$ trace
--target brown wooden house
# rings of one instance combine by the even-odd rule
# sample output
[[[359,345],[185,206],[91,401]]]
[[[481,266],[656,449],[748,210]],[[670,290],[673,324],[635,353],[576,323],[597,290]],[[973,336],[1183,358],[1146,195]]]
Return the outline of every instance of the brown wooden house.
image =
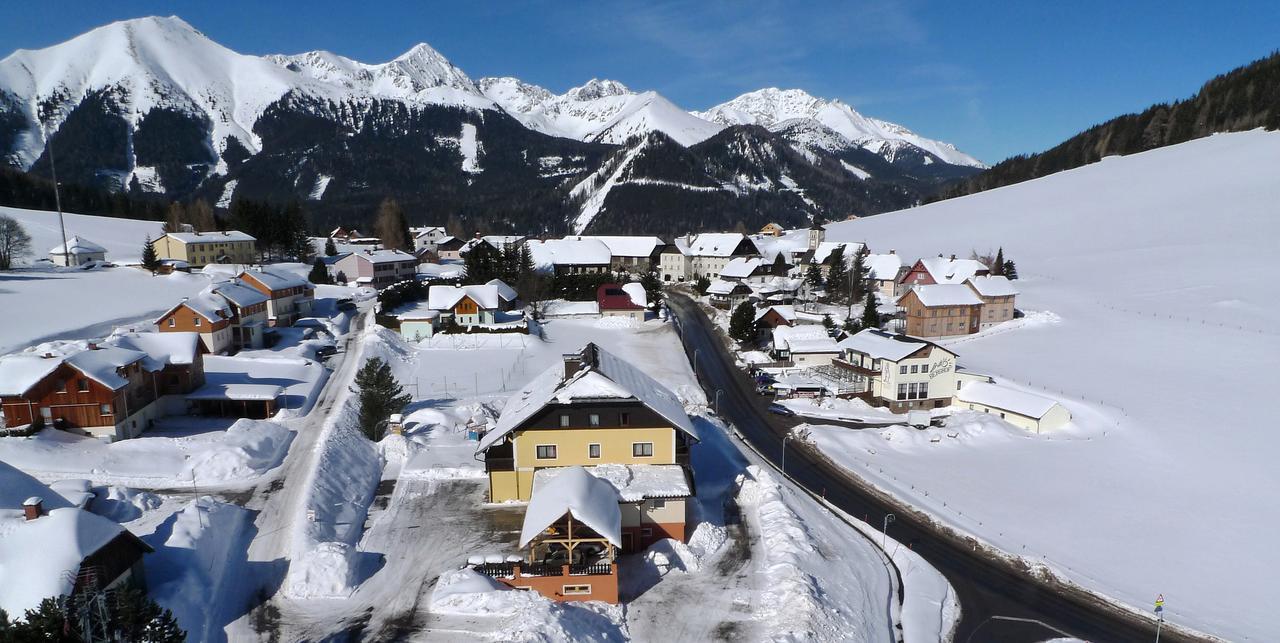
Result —
[[[922,286],[914,286],[897,300],[897,305],[903,316],[904,333],[911,336],[929,338],[971,334],[979,331],[983,301],[965,284],[935,284]]]

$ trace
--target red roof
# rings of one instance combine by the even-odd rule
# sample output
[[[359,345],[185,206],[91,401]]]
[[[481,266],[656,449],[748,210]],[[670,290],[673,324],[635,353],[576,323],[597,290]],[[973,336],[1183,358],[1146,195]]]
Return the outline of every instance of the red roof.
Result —
[[[602,284],[597,291],[597,302],[600,310],[643,310],[643,307],[638,305],[633,302],[629,294],[618,284]]]

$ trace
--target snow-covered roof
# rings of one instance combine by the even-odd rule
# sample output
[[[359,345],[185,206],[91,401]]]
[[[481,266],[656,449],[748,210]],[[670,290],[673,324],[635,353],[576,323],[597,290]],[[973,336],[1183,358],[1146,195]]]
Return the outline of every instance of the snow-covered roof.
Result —
[[[441,233],[445,233],[445,228],[441,226],[429,226],[425,227],[414,227],[409,230],[414,233],[415,237],[420,237],[432,234],[437,232]]]
[[[248,276],[252,277],[271,290],[280,290],[298,287],[305,287],[309,285],[308,280],[286,271],[276,272],[263,269],[262,270],[244,271],[240,277]]]
[[[755,318],[758,321],[771,311],[776,312],[780,317],[789,322],[794,322],[797,318],[793,305],[773,305],[759,311]]]
[[[825,241],[820,243],[814,251],[812,261],[815,263],[824,263],[838,247],[844,246],[843,256],[847,262],[851,262],[856,253],[861,252],[864,244],[860,242],[839,242]]]
[[[396,310],[393,314],[402,321],[409,320],[415,320],[434,319],[440,317],[440,311],[431,308],[428,301],[418,301],[406,305]]]
[[[82,238],[78,236],[74,236],[66,240],[66,244],[60,244],[50,249],[48,254],[55,255],[70,254],[74,255],[103,253],[107,252],[105,248],[91,241]],[[69,248],[69,250],[64,250],[64,248]]]
[[[754,247],[754,243],[743,234],[739,233],[703,233],[696,236],[691,240],[684,243],[688,254],[695,256],[722,257],[730,257],[742,242],[746,241]]]
[[[34,609],[45,598],[70,594],[83,561],[126,532],[125,528],[114,521],[78,508],[64,507],[49,510],[46,515],[27,521],[19,509],[0,508],[0,578],[7,579],[0,583],[0,608],[11,614],[22,614],[28,609]],[[140,549],[147,546],[138,541]]]
[[[600,311],[598,302],[594,301],[577,301],[553,300],[545,303],[545,308],[544,312],[545,316],[560,317],[583,315],[598,315]]]
[[[876,359],[883,359],[896,362],[903,359],[921,349],[931,345],[936,346],[930,342],[908,337],[904,335],[896,335],[876,329],[866,329],[839,342],[838,346],[842,349],[846,349]]]
[[[566,237],[566,239],[591,240],[597,240],[605,244],[609,249],[612,255],[616,257],[650,257],[655,250],[665,244],[660,238],[652,236],[617,236],[579,235]]]
[[[707,294],[718,295],[728,295],[733,294],[736,290],[740,292],[749,291],[749,287],[739,282],[726,281],[721,279],[715,279],[707,288]]]
[[[913,286],[911,291],[899,297],[898,301],[900,301],[913,291],[925,307],[973,305],[982,305],[982,300],[968,287],[962,284],[931,284]]]
[[[417,258],[415,256],[399,250],[387,249],[381,249],[365,252],[357,252],[352,254],[358,257],[373,264],[379,264],[397,262],[416,262]]]
[[[147,369],[153,371],[158,370],[167,365],[189,365],[193,363],[200,347],[199,334],[194,332],[158,332],[138,333],[120,334],[111,338],[109,342],[126,349],[142,352],[147,355]]]
[[[977,276],[969,279],[968,283],[972,284],[974,289],[982,296],[988,297],[1017,295],[1018,292],[1010,280],[1003,276]]]
[[[233,230],[218,232],[169,232],[166,236],[182,243],[201,242],[222,242],[245,241],[257,241],[254,237],[242,232]]]
[[[0,396],[19,396],[24,394],[33,386],[57,369],[64,362],[61,357],[45,358],[41,356],[23,353],[0,357]]]
[[[898,273],[903,265],[901,256],[896,254],[871,254],[864,257],[864,263],[868,269],[868,275],[870,279],[877,280],[891,280],[896,279]]]
[[[621,512],[614,488],[607,482],[588,473],[582,466],[566,467],[543,486],[535,485],[524,517],[519,544],[522,549],[567,513],[575,519],[598,533],[615,546],[621,547]]]
[[[633,303],[646,309],[648,305],[648,297],[643,285],[638,282],[630,282],[622,285],[622,289],[629,295]]]
[[[187,399],[200,400],[266,401],[275,400],[284,392],[283,387],[277,385],[241,383],[209,383],[186,395]]]
[[[742,279],[749,277],[762,265],[767,265],[763,259],[759,258],[754,258],[738,257],[729,261],[725,268],[721,271],[720,276],[723,279],[727,278]]]
[[[961,284],[965,281],[979,272],[987,270],[987,266],[976,260],[970,259],[959,259],[953,260],[949,258],[935,257],[921,260],[922,264],[937,284]]]
[[[269,297],[255,289],[236,282],[225,282],[213,285],[213,292],[225,298],[237,307],[242,308],[267,302]]]
[[[956,394],[956,398],[961,401],[974,403],[1005,410],[1024,416],[1039,419],[1059,404],[1055,400],[1035,394],[998,385],[992,383],[975,381],[965,384]]]
[[[209,286],[165,312],[155,323],[159,324],[161,320],[179,307],[184,305],[201,316],[211,321],[218,321],[231,318],[232,312],[227,300],[214,293],[213,287]]]
[[[610,248],[601,240],[590,238],[579,239],[571,238],[564,239],[532,240],[527,242],[535,265],[540,269],[546,270],[558,265],[608,265],[612,259]]]
[[[781,350],[787,350],[793,353],[836,353],[840,351],[835,340],[830,337],[824,327],[820,325],[779,326],[773,329],[772,340],[775,348]]]
[[[619,502],[638,502],[646,499],[690,497],[692,493],[685,468],[680,465],[648,465],[602,464],[597,466],[584,467],[587,473],[609,483],[615,491]],[[533,486],[535,490],[559,476],[566,469],[553,467],[537,470],[534,475]]]
[[[698,435],[681,402],[675,394],[651,378],[636,366],[619,358],[591,343],[585,346],[580,354],[583,363],[578,371],[566,380],[563,360],[558,361],[536,377],[520,391],[510,397],[498,419],[496,427],[481,439],[477,451],[484,451],[520,426],[540,410],[553,403],[568,404],[577,399],[634,399],[645,405],[679,429],[696,440]]]
[[[500,305],[499,288],[494,285],[487,284],[483,285],[454,286],[442,285],[430,286],[428,290],[428,307],[437,310],[450,310],[465,297],[469,297],[479,306],[484,309],[497,309]]]
[[[518,293],[510,286],[501,280],[496,278],[485,283],[488,285],[496,287],[498,296],[504,301],[510,302],[516,300],[518,297]]]
[[[145,352],[113,346],[106,346],[93,350],[83,350],[67,358],[66,362],[91,379],[113,390],[120,389],[128,384],[128,380],[118,374],[118,369],[149,357]]]

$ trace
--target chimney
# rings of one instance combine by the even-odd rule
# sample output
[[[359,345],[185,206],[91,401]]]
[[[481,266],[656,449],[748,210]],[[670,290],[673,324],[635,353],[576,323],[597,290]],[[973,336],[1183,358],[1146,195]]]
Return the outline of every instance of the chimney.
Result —
[[[193,233],[195,234],[193,235],[197,236],[201,236],[201,232],[197,231]]]
[[[24,501],[23,508],[25,520],[29,521],[37,519],[44,514],[42,497],[34,496]]]
[[[42,357],[45,359],[52,359],[54,356],[52,352],[45,352]]]
[[[952,261],[956,261],[956,256],[955,254],[951,254],[950,256],[950,260]]]
[[[229,232],[225,230],[223,231],[222,232],[223,236],[229,236]]]
[[[563,354],[563,361],[564,381],[568,381],[582,369],[583,365],[583,359],[581,354]]]
[[[99,345],[95,342],[91,341],[87,343],[87,349],[90,350],[99,350]]]

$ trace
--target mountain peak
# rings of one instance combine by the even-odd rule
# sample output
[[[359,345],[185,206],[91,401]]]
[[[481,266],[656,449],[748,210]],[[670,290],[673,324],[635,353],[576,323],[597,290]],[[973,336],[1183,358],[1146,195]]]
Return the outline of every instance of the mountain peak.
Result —
[[[593,78],[583,85],[571,89],[564,95],[572,100],[587,101],[609,96],[629,95],[634,93],[622,83],[614,80]]]

